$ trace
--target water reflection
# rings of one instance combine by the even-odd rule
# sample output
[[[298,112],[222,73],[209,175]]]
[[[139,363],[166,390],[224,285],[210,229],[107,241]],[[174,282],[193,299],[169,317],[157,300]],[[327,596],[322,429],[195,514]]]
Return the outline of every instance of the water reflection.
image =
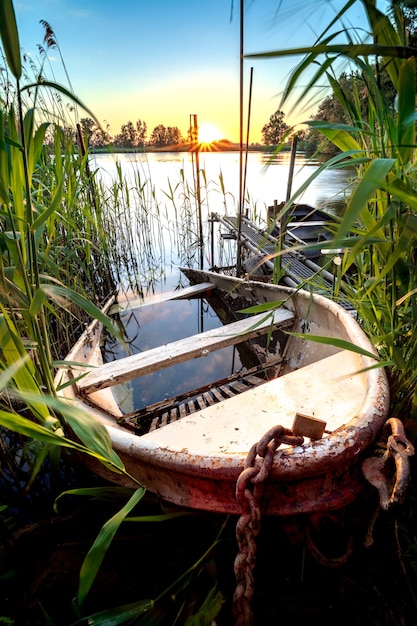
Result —
[[[133,309],[129,308],[118,314],[118,320],[124,332],[126,342],[125,346],[115,342],[112,337],[108,337],[104,349],[104,358],[107,363],[132,354],[136,354],[208,330],[219,327],[222,323],[210,305],[204,300],[199,298],[190,300],[173,300],[147,305]],[[203,386],[226,377],[242,368],[242,363],[235,347],[230,347],[211,353],[204,357],[175,365],[148,375],[142,376],[127,384],[114,387],[115,394],[123,412],[127,413],[131,411]]]
[[[96,155],[93,160],[102,184],[111,191],[113,219],[110,227],[114,232],[114,243],[119,259],[127,258],[124,267],[118,268],[120,282],[145,296],[177,287],[180,279],[179,266],[199,264],[199,226],[197,218],[193,155],[189,153],[148,153],[141,154]],[[119,321],[124,329],[128,350],[134,354],[222,325],[211,307],[197,299],[186,301],[167,301],[125,311],[119,314]],[[169,398],[228,376],[241,368],[242,363],[236,348],[226,348],[197,361],[193,360],[140,378],[115,390],[124,413]],[[235,215],[238,207],[240,158],[237,152],[225,153],[204,153],[200,154],[203,229],[205,266],[233,264],[236,260],[235,241],[220,239],[218,228],[208,219],[212,213]],[[251,218],[266,223],[268,205],[285,200],[290,166],[290,153],[271,155],[261,152],[249,152],[246,179],[247,192],[245,205]],[[297,155],[292,186],[293,193],[312,178],[311,183],[296,201],[340,213],[352,174],[349,169],[323,170],[318,177],[314,178],[322,163]],[[126,356],[126,346],[117,345],[109,338],[105,350],[105,360],[110,361]]]
[[[179,201],[183,190],[181,183],[185,180],[190,190],[194,186],[193,163],[192,153],[163,153],[118,154],[114,155],[94,155],[94,162],[105,181],[109,182],[115,174],[117,162],[123,173],[132,184],[138,172],[152,183],[157,200],[172,214],[173,204],[169,202],[170,188],[176,188]],[[206,193],[203,202],[210,211],[236,211],[238,205],[239,173],[240,160],[238,152],[206,152],[200,154],[200,167],[204,172],[204,185]],[[275,155],[263,152],[249,152],[247,166],[247,185],[248,198],[254,208],[256,204],[261,211],[276,199],[280,202],[285,200],[289,173],[290,153],[282,153]],[[344,195],[353,173],[350,168],[341,168],[333,170],[326,169],[320,175],[306,190],[297,201],[319,207],[336,196]],[[311,160],[300,152],[296,157],[292,189],[295,193],[322,164],[319,159]]]

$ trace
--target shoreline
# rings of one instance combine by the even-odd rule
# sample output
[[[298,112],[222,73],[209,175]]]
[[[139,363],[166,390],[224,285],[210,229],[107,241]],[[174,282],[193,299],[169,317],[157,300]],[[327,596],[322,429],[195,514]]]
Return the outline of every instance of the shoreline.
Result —
[[[191,146],[187,143],[183,144],[158,147],[154,146],[136,147],[109,146],[93,148],[89,147],[89,154],[116,153],[150,153],[173,152],[240,152],[240,145],[231,143],[223,144],[219,141],[212,144],[201,144],[198,151],[195,145]],[[243,146],[243,151],[257,152],[272,153],[276,150],[276,146],[266,146],[259,144],[254,144],[247,147]],[[283,146],[282,151],[290,151],[290,146]]]

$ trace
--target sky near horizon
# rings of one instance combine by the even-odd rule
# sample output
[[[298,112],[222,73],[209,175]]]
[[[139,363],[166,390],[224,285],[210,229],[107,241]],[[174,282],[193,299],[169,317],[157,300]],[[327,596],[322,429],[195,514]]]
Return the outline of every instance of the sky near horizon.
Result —
[[[146,122],[149,135],[156,125],[177,126],[186,137],[191,113],[198,115],[198,124],[209,123],[219,130],[221,137],[234,141],[239,141],[239,108],[240,0],[214,0],[203,2],[196,0],[43,0],[14,0],[21,50],[35,60],[39,58],[38,44],[43,45],[44,29],[39,20],[46,20],[52,27],[74,91],[78,98],[92,110],[104,127],[109,126],[112,135],[118,133],[122,124],[140,119]],[[344,4],[344,0],[246,0],[244,15],[244,48],[245,54],[310,45]],[[253,77],[249,143],[260,141],[262,127],[280,106],[280,96],[290,73],[301,57],[289,57],[283,60],[244,60],[245,121],[243,134],[246,138],[250,70],[253,66]],[[68,87],[58,51],[49,48],[45,74]],[[283,108],[286,122],[291,125],[308,119],[317,106],[312,109],[294,113],[289,105]],[[349,15],[353,23],[366,29],[367,24],[358,1]]]

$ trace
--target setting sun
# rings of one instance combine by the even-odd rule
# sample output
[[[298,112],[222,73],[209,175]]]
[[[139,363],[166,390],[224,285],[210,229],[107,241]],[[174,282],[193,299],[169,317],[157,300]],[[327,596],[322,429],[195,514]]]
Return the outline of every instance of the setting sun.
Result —
[[[211,143],[217,141],[221,139],[221,133],[216,127],[208,123],[204,123],[199,126],[198,134],[199,142],[202,143]]]

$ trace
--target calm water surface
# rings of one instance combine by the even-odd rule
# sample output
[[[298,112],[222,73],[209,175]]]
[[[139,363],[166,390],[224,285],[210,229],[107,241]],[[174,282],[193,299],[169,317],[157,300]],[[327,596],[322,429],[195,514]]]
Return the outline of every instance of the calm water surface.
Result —
[[[130,226],[139,239],[138,251],[141,255],[149,242],[141,239],[146,231],[152,241],[152,253],[164,270],[163,288],[171,288],[179,276],[178,267],[186,262],[189,254],[193,253],[197,259],[199,228],[197,221],[197,210],[195,176],[195,156],[190,153],[164,153],[97,155],[93,156],[93,164],[104,184],[110,187],[117,179],[117,167],[128,184],[132,211]],[[215,264],[226,264],[234,261],[235,250],[232,243],[229,252],[225,251],[223,241],[219,247],[215,232],[216,246],[210,244],[211,232],[208,219],[212,213],[234,215],[238,212],[240,159],[238,152],[203,152],[199,154],[202,226],[205,240],[204,263],[206,267]],[[284,153],[273,157],[262,152],[249,152],[246,167],[246,193],[245,208],[249,209],[249,217],[266,222],[267,207],[276,200],[282,203],[286,198],[290,166],[290,153]],[[324,207],[331,211],[345,198],[352,175],[350,169],[325,170],[315,177],[321,165],[319,161],[308,160],[303,154],[297,154],[291,190],[293,195],[311,179],[305,191],[296,198],[297,202],[317,207]],[[135,195],[140,197],[135,207]]]
[[[104,180],[110,181],[116,177],[116,163],[118,163],[123,173],[130,181],[134,181],[138,172],[143,180],[147,179],[151,181],[155,189],[157,199],[166,206],[171,205],[166,196],[170,186],[175,187],[184,179],[193,184],[193,165],[195,158],[191,153],[165,153],[99,155],[94,155],[94,162]],[[252,208],[257,207],[261,212],[276,199],[279,202],[285,201],[289,176],[290,154],[284,153],[274,156],[259,152],[249,152],[246,169],[247,204]],[[199,154],[200,169],[204,172],[202,183],[207,180],[208,194],[203,194],[206,206],[210,211],[234,213],[237,209],[239,196],[239,172],[240,160],[238,152],[203,152]],[[346,187],[350,180],[352,172],[348,168],[336,170],[324,170],[296,200],[319,207],[343,198]],[[320,161],[307,159],[303,154],[297,154],[291,190],[294,195],[315,173],[321,165]],[[179,197],[182,189],[177,189]]]

